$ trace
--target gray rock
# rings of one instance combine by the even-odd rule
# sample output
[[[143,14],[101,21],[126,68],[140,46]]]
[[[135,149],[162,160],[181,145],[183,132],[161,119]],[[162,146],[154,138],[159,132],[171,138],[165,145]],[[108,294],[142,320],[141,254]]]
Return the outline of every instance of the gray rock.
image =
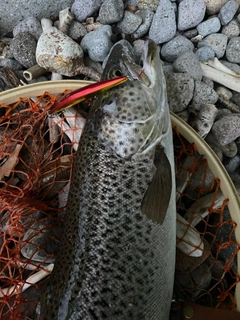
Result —
[[[224,55],[226,50],[227,44],[228,39],[226,35],[218,33],[214,33],[209,35],[202,41],[198,43],[198,48],[200,48],[204,46],[208,46],[212,48],[216,55],[218,59],[222,58]]]
[[[235,142],[233,141],[221,147],[223,154],[227,157],[232,158],[236,156],[237,152],[237,146]]]
[[[225,34],[229,39],[233,38],[234,37],[238,37],[240,33],[240,29],[239,22],[235,19],[231,21],[226,25],[222,27],[221,33]]]
[[[221,24],[224,25],[225,25],[231,21],[236,13],[238,9],[239,5],[238,3],[233,0],[230,0],[222,7],[218,16],[221,21]]]
[[[156,11],[159,3],[161,1],[159,0],[137,0],[137,5],[139,9],[150,9],[148,10]]]
[[[21,248],[21,253],[25,258],[30,259],[35,261],[51,263],[55,261],[55,256],[59,249],[59,240],[62,234],[62,230],[59,225],[56,225],[56,219],[44,218],[38,222],[33,223],[33,225],[28,228],[20,242]]]
[[[36,40],[38,40],[43,31],[40,23],[38,19],[34,17],[28,17],[16,25],[13,30],[13,34],[14,38],[17,34],[24,32],[27,32],[33,35]]]
[[[185,31],[182,35],[187,38],[190,39],[191,39],[197,36],[198,34],[198,32],[196,28],[193,29]]]
[[[212,33],[216,33],[220,30],[221,26],[221,25],[220,21],[218,17],[213,17],[215,18],[208,19],[203,22],[202,22],[196,27],[199,35],[202,35],[204,37]]]
[[[192,103],[197,105],[208,104],[214,104],[217,102],[218,98],[218,96],[215,90],[207,86],[207,85],[200,81],[195,81],[195,89],[194,91]]]
[[[206,6],[203,0],[185,0],[181,1],[178,7],[178,30],[186,30],[194,27],[198,25],[203,19],[205,14],[206,8]]]
[[[213,80],[210,79],[204,76],[202,78],[202,82],[211,88],[214,88],[214,84]]]
[[[110,26],[109,25],[105,25],[94,31],[90,32],[86,35],[84,37],[81,42],[81,46],[85,52],[86,51],[87,51],[90,58],[95,61],[103,61],[107,56],[113,44],[110,40],[110,38],[112,34],[112,30]]]
[[[202,69],[199,61],[196,55],[191,51],[186,51],[181,55],[174,61],[173,65],[176,70],[181,73],[187,73],[195,80],[201,80],[202,78]]]
[[[142,22],[142,18],[140,16],[128,11],[126,11],[125,10],[123,19],[117,25],[121,32],[127,34],[131,34],[135,32],[138,29]]]
[[[29,68],[36,64],[36,57],[35,53],[36,51],[37,43],[33,35],[27,32],[23,32],[18,34],[12,40],[12,41],[10,45],[10,49],[12,53],[14,58],[22,65],[26,68]]]
[[[213,14],[219,13],[219,12],[222,7],[228,0],[205,0],[205,1],[207,8],[207,14],[210,15],[215,15]]]
[[[152,24],[149,31],[149,38],[151,39],[158,44],[160,44],[166,42],[170,40],[175,36],[176,32],[176,17],[174,8],[171,3],[170,0],[161,0],[158,7],[156,12],[153,18]]]
[[[178,73],[168,73],[166,74],[165,74],[167,86],[167,93],[169,106],[170,110],[176,113],[186,109],[193,96],[194,88],[194,81],[188,74]]]
[[[219,109],[217,116],[215,120],[216,121],[226,116],[227,115],[232,114],[232,113],[229,109],[223,108],[224,109]]]
[[[218,86],[216,89],[217,94],[220,95],[226,99],[229,100],[233,97],[232,91],[227,88],[223,86]]]
[[[22,70],[23,68],[23,67],[19,62],[14,59],[13,59],[5,58],[7,59],[0,60],[0,67],[9,67],[13,69],[14,70]]]
[[[137,30],[133,33],[133,37],[136,39],[140,38],[147,33],[149,29],[153,19],[154,14],[153,11],[151,11],[147,9],[143,9],[135,12],[135,14],[140,16],[142,19],[142,23]]]
[[[217,142],[213,134],[210,132],[205,139],[205,140],[215,153],[221,162],[223,159],[223,154],[221,148],[219,147]]]
[[[74,0],[49,1],[45,1],[33,0],[30,3],[29,0],[18,0],[13,3],[8,1],[1,1],[0,18],[0,35],[4,34],[4,33],[12,31],[15,26],[19,23],[25,19],[29,17],[36,17],[39,21],[43,18],[55,18],[59,16],[59,11],[71,6]]]
[[[231,70],[239,74],[240,74],[240,66],[238,64],[223,60],[221,60],[221,63]]]
[[[226,116],[215,122],[212,128],[212,131],[215,136],[216,140],[217,140],[219,145],[222,146],[228,144],[233,141],[240,136],[240,114],[231,114]]]
[[[98,11],[102,3],[102,0],[75,0],[71,8],[71,11],[74,15],[76,20],[80,22],[82,22],[84,21],[94,13]]]
[[[161,49],[161,55],[163,58],[165,60],[169,62],[174,62],[180,55],[189,50],[192,51],[194,50],[194,46],[192,42],[184,37],[185,36],[178,35],[180,36],[177,36],[168,42],[163,45]]]
[[[100,8],[99,13],[98,20],[103,24],[110,24],[115,23],[119,21],[123,18],[124,10],[124,5],[122,0],[104,0],[103,3]]]
[[[183,110],[182,111],[177,113],[177,114],[183,121],[188,122],[189,120],[189,113],[187,109]]]
[[[87,30],[86,29],[80,22],[73,20],[70,25],[69,27],[68,36],[71,38],[76,41],[80,39],[86,35],[87,34]]]
[[[42,67],[49,71],[57,73],[68,76],[72,76],[80,73],[79,68],[83,61],[83,50],[76,42],[56,28],[54,27],[48,27],[42,34],[39,39],[37,44],[36,55],[37,63]]]
[[[240,107],[240,93],[234,92],[233,97],[231,99],[232,102],[236,104],[236,105]]]
[[[208,46],[204,46],[204,47],[197,49],[197,51],[195,53],[199,61],[203,62],[207,62],[209,60],[213,60],[215,56],[215,53],[212,48]]]
[[[240,37],[235,37],[231,39],[230,39],[227,46],[226,51],[226,57],[228,61],[235,63],[240,63]]]
[[[136,58],[136,61],[140,61],[140,59],[142,55],[144,48],[145,41],[141,39],[137,39],[139,40],[135,40],[133,43],[133,46]]]

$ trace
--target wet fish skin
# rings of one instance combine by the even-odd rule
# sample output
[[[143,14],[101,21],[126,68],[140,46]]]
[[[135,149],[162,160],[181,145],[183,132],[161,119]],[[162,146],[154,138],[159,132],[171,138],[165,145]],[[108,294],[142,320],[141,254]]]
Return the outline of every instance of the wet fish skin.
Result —
[[[140,70],[125,52],[124,47],[120,47],[111,53],[104,74],[105,78],[111,77],[111,71],[120,70],[122,74],[129,76],[130,80],[117,88],[109,90],[108,94],[103,94],[95,101],[85,126],[75,158],[63,235],[59,254],[56,259],[54,269],[41,299],[39,320],[67,319],[76,320],[105,319],[128,320],[126,319],[167,320],[171,302],[175,259],[175,237],[176,220],[174,171],[171,128],[168,108],[167,108],[165,83],[160,63],[155,44],[151,43],[152,49],[156,54],[152,57],[158,68],[146,66],[144,70],[151,72],[139,80],[134,73]],[[141,206],[144,195],[153,180],[157,169],[154,163],[154,153],[156,146],[160,142],[171,168],[172,188],[166,216],[162,224],[154,222],[141,212]],[[155,85],[159,85],[157,92]],[[126,113],[126,107],[130,112]]]

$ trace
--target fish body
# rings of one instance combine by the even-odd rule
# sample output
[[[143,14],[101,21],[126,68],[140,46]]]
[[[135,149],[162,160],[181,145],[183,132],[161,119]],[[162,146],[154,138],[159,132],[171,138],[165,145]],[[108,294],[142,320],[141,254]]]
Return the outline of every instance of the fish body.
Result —
[[[128,76],[128,81],[98,96],[93,104],[83,132],[75,158],[60,251],[56,259],[53,272],[41,297],[38,320],[56,319],[87,320],[98,319],[121,320],[168,320],[172,294],[175,263],[176,220],[173,148],[170,117],[167,103],[165,81],[156,44],[150,41],[145,46],[143,66],[137,65],[122,44],[116,44],[111,52],[103,74],[103,80],[120,75]],[[151,186],[157,174],[160,178],[160,194],[157,189],[153,199],[167,198],[157,213],[153,213],[155,206],[148,210],[151,205]],[[161,145],[158,162],[156,160],[156,147]],[[165,189],[170,190],[169,195],[164,195]]]

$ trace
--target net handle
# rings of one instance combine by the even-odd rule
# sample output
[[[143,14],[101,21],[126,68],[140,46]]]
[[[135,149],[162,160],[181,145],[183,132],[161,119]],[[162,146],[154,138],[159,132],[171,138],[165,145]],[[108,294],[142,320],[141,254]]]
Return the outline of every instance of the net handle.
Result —
[[[208,160],[208,164],[215,177],[219,178],[221,182],[220,187],[224,197],[229,199],[228,206],[232,220],[238,224],[235,233],[237,242],[240,243],[240,201],[236,190],[232,181],[224,167],[218,158],[208,144],[185,122],[175,114],[171,113],[171,117],[172,125],[177,127],[178,131],[185,139],[191,143],[195,143],[199,154],[203,155]],[[60,80],[56,81],[49,81],[36,83],[11,89],[0,93],[0,103],[9,104],[16,102],[20,97],[25,98],[29,98],[39,96],[43,94],[46,91],[52,94],[56,94],[62,92],[67,89],[74,90],[85,86],[91,83],[95,83],[93,81],[73,80]],[[236,293],[237,309],[240,313],[240,283],[237,283],[236,288]],[[240,249],[238,255],[238,273],[240,276]]]

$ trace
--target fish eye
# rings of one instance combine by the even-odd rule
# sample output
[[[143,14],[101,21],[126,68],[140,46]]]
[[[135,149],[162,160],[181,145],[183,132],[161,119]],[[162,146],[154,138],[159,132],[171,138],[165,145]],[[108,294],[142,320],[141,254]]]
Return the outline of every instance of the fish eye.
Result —
[[[115,69],[111,71],[111,76],[115,78],[115,77],[119,77],[123,75],[121,71],[122,70],[116,69]]]

